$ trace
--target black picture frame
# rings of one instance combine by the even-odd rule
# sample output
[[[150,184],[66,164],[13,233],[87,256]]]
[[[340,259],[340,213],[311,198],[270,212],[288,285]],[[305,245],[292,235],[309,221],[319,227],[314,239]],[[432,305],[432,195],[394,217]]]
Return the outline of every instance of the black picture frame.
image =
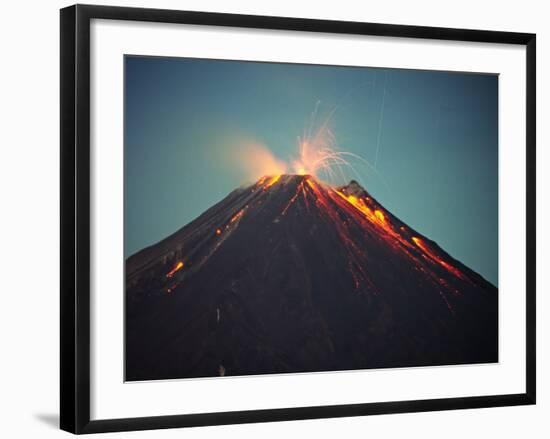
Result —
[[[102,6],[75,5],[60,10],[60,75],[61,109],[60,114],[61,146],[61,231],[60,364],[60,428],[75,434],[261,422],[413,412],[536,404],[536,318],[535,311],[536,301],[535,188],[536,100],[536,34],[335,21],[198,12]],[[215,413],[188,414],[120,419],[90,420],[90,117],[90,23],[91,19],[125,20],[297,31],[494,43],[521,45],[526,47],[526,159],[527,166],[526,247],[526,392],[517,394],[322,406]]]

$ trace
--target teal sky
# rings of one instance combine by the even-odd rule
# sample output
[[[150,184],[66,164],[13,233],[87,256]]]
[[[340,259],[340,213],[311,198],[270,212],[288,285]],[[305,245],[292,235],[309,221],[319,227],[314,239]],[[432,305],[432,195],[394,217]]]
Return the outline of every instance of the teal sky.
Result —
[[[125,253],[126,257],[176,231],[251,178],[240,166],[243,143],[263,144],[281,161],[297,159],[297,136],[301,136],[318,101],[317,125],[335,109],[330,122],[339,149],[355,153],[369,161],[376,171],[357,163],[361,184],[386,208],[406,223],[439,244],[442,248],[498,286],[498,79],[495,75],[387,69],[125,56],[125,192],[124,197]]]

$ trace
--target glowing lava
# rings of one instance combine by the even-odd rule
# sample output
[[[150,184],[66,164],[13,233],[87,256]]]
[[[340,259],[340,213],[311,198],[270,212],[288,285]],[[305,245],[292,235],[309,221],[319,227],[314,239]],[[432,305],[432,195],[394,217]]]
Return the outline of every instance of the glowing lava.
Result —
[[[183,268],[184,264],[182,261],[179,261],[171,271],[166,274],[167,279],[168,278],[172,278],[174,274],[178,271]]]
[[[244,208],[240,210],[231,218],[230,223],[234,223],[236,221],[240,218],[241,218],[244,213]]]
[[[297,187],[297,189],[295,193],[291,199],[289,201],[286,206],[281,213],[282,215],[286,215],[287,211],[296,200],[302,191],[303,194],[303,190],[304,182],[303,180]]]
[[[421,239],[417,237],[413,237],[412,239],[415,244],[431,259],[439,264],[445,268],[456,276],[462,279],[464,278],[460,271],[443,260],[434,253],[429,248]]]
[[[367,205],[370,201],[370,197],[360,198],[353,195],[347,195],[342,192],[337,190],[335,193],[352,205],[359,211],[371,222],[382,228],[385,231],[394,238],[406,245],[409,244],[402,241],[401,235],[394,231],[392,225],[388,222],[384,213],[380,209],[376,209]]]
[[[271,177],[267,184],[264,186],[264,190],[266,190],[272,186],[280,180],[281,176],[282,175],[278,175]]]
[[[375,210],[375,215],[379,221],[381,221],[383,224],[385,221],[385,217],[382,211],[379,210]]]
[[[420,263],[411,251],[412,247],[406,236],[407,229],[403,226],[394,229],[393,225],[381,209],[369,206],[372,202],[370,197],[359,198],[354,195],[348,195],[336,189],[335,193],[342,199],[346,201],[365,216],[370,222],[383,230],[386,236],[380,234],[380,237],[384,239],[394,248],[403,252],[406,256],[414,261],[420,271],[426,272]],[[433,251],[418,237],[411,237],[414,244],[424,252],[423,257],[430,262],[434,262],[440,265],[460,279],[468,281],[461,271],[446,262]],[[433,281],[448,288],[450,287],[445,280],[439,277],[434,272],[430,271],[427,273]],[[452,311],[452,307],[444,296],[447,307]],[[458,293],[456,289],[452,291]]]

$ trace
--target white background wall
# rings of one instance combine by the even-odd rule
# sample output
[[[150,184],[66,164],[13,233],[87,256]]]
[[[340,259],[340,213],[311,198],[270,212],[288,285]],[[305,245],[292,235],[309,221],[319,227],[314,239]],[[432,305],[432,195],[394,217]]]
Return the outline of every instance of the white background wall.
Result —
[[[58,414],[58,370],[59,200],[59,151],[59,85],[59,8],[71,4],[63,1],[28,1],[3,3],[1,19],[0,109],[2,117],[0,128],[0,330],[0,435],[4,437],[59,437],[67,434],[57,430]],[[313,436],[317,437],[456,438],[491,436],[543,438],[550,437],[550,382],[546,377],[550,348],[544,346],[550,327],[544,319],[547,303],[544,296],[550,285],[545,277],[550,263],[550,255],[542,249],[550,244],[550,230],[544,226],[550,222],[550,206],[547,190],[550,185],[550,173],[545,175],[545,168],[550,165],[550,153],[542,146],[548,143],[549,130],[544,123],[549,117],[549,70],[550,16],[543,1],[526,0],[519,2],[464,0],[447,3],[434,0],[401,0],[372,2],[347,0],[332,2],[285,0],[262,2],[247,0],[104,1],[98,3],[104,4],[288,16],[528,32],[537,32],[538,56],[538,283],[538,405],[534,406],[307,421],[116,434],[112,437],[151,437],[226,438],[287,437]]]

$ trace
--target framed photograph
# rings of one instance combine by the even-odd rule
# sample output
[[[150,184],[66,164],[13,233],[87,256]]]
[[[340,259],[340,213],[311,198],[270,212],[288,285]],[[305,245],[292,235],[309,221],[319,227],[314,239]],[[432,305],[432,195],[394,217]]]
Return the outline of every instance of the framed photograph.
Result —
[[[533,34],[195,12],[78,5],[61,9],[61,428],[74,433],[85,433],[535,404],[535,38]]]

